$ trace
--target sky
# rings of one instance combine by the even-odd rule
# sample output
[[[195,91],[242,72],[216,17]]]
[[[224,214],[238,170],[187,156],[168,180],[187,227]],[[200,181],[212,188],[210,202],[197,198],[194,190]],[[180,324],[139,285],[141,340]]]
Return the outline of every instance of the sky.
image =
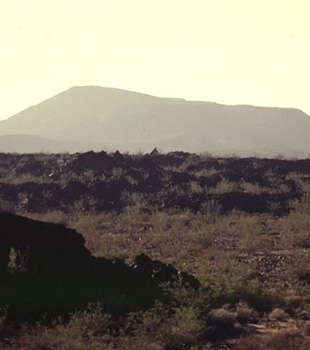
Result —
[[[191,100],[201,100],[229,104],[249,104],[265,106],[292,107],[300,109],[310,115],[310,0],[107,0],[0,0],[0,120],[11,116],[58,93],[77,85],[96,85],[130,90],[163,97],[181,97]]]

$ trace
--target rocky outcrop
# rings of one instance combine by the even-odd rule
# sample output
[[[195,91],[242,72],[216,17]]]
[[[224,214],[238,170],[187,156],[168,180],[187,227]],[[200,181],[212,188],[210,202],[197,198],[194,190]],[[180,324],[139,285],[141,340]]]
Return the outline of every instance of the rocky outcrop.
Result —
[[[26,218],[8,213],[0,213],[0,280],[1,284],[0,307],[9,305],[9,316],[13,318],[34,318],[45,313],[49,315],[56,315],[63,314],[78,308],[86,307],[88,302],[101,302],[104,308],[110,312],[121,313],[128,311],[142,309],[152,306],[156,299],[168,302],[167,295],[162,289],[162,283],[173,283],[179,279],[186,287],[198,289],[200,284],[193,276],[180,272],[171,266],[157,261],[153,261],[145,255],[138,256],[133,265],[128,265],[122,259],[111,260],[93,257],[84,245],[84,239],[81,234],[62,225],[45,223]]]

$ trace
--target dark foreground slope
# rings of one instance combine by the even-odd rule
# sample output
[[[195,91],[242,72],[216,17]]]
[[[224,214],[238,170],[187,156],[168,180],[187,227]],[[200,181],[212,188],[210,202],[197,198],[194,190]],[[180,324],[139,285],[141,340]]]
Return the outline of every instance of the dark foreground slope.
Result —
[[[148,308],[153,305],[156,299],[167,300],[161,288],[162,283],[173,282],[180,278],[194,288],[199,288],[199,283],[194,278],[184,273],[180,273],[170,265],[163,264],[158,261],[153,261],[144,255],[137,256],[132,266],[128,266],[123,260],[108,260],[104,258],[94,258],[85,247],[83,237],[74,230],[68,229],[61,225],[49,224],[29,219],[3,212],[0,216],[0,280],[1,284],[0,303],[0,308],[7,308],[9,318],[32,319],[41,316],[45,313],[49,316],[61,315],[80,308],[85,308],[89,302],[100,302],[108,312],[119,313]]]
[[[257,107],[244,105],[230,106],[207,102],[186,101],[182,99],[160,98],[122,90],[90,86],[72,88],[49,99],[29,108],[6,120],[0,122],[0,135],[14,135],[15,143],[7,144],[1,151],[17,151],[22,153],[26,151],[21,141],[24,136],[17,137],[18,133],[42,138],[41,143],[33,144],[30,151],[35,152],[60,150],[65,151],[81,151],[107,149],[111,151],[118,149],[131,152],[148,151],[156,146],[165,151],[182,150],[192,152],[212,152],[218,154],[258,155],[271,157],[279,154],[303,158],[310,154],[310,118],[298,109]]]

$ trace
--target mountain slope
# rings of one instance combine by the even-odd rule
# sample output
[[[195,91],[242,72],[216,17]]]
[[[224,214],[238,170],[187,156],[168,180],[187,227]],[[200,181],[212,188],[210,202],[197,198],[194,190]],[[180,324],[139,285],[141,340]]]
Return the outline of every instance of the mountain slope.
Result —
[[[33,135],[60,142],[73,143],[93,149],[102,148],[135,151],[139,150],[147,151],[156,146],[166,151],[171,150],[180,150],[196,152],[208,152],[247,154],[267,154],[301,155],[310,154],[310,117],[296,109],[258,107],[242,105],[238,106],[229,106],[206,102],[197,102],[180,99],[159,98],[133,92],[115,89],[90,86],[72,88],[22,112],[6,120],[0,122],[0,135],[18,134]]]
[[[90,149],[101,150],[102,146],[99,144],[93,143],[91,148],[90,148],[88,143],[59,141],[54,140],[34,135],[16,134],[10,134],[8,135],[0,135],[0,152],[9,153],[59,153],[66,152],[89,151]]]

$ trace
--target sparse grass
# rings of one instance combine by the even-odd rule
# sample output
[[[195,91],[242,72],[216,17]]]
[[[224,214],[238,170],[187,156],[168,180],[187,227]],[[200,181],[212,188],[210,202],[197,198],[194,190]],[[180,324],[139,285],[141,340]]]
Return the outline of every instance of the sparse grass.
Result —
[[[216,187],[210,189],[209,192],[209,193],[216,194],[223,194],[225,193],[238,191],[239,187],[239,186],[237,183],[229,181],[225,179],[222,179],[222,181],[216,185]]]
[[[99,307],[74,313],[68,319],[49,324],[25,325],[15,338],[4,317],[0,316],[0,341],[8,336],[16,341],[10,349],[23,350],[120,350],[138,350],[147,348],[151,350],[211,350],[211,328],[219,332],[221,341],[226,339],[225,330],[232,329],[232,336],[245,336],[235,345],[238,350],[304,350],[310,348],[308,341],[309,327],[303,319],[309,317],[310,273],[310,182],[306,171],[293,171],[293,162],[286,172],[285,161],[279,160],[274,164],[263,159],[241,160],[235,158],[221,159],[204,156],[177,157],[168,162],[162,154],[158,156],[153,168],[148,169],[148,162],[140,168],[137,162],[145,158],[141,155],[126,155],[130,167],[119,164],[99,171],[90,169],[74,170],[74,157],[70,155],[13,156],[0,161],[0,184],[16,186],[25,185],[16,196],[1,192],[0,209],[14,211],[38,220],[64,224],[84,234],[87,246],[94,255],[110,258],[120,257],[131,263],[137,254],[144,253],[155,259],[172,264],[178,269],[194,274],[201,281],[202,289],[192,294],[174,287],[175,303],[168,308],[161,306],[148,311],[117,317],[105,314]],[[265,195],[278,196],[279,202],[269,202],[261,212],[241,210],[236,201],[234,208],[225,212],[223,198],[235,192],[250,195],[263,201]],[[300,330],[295,332],[276,332],[258,337],[251,335],[247,325],[252,322],[265,322],[268,316],[274,323],[287,321],[288,313],[295,318]],[[67,185],[74,183],[86,185],[78,197],[73,191],[71,200],[60,197]],[[29,181],[38,184],[54,184],[58,186],[55,191],[48,188],[33,196],[33,187],[27,188]],[[28,165],[35,160],[42,164],[42,173],[29,172]],[[174,175],[180,176],[180,181],[171,181]],[[283,203],[289,210],[281,212]],[[20,206],[24,201],[28,206]]]
[[[284,331],[277,333],[268,335],[263,337],[258,337],[260,336],[246,338],[240,341],[235,350],[305,350],[309,349],[310,344],[308,339],[305,338],[300,332],[292,331]]]

